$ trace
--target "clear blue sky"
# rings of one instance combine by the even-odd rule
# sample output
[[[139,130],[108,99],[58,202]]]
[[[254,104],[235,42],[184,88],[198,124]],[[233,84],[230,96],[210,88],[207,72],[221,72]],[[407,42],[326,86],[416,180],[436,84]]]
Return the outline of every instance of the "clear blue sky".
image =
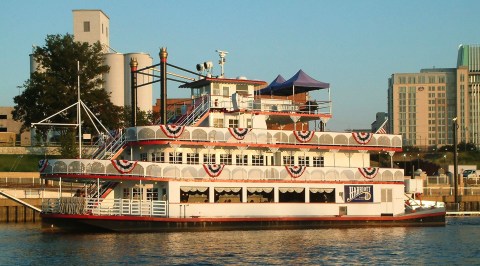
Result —
[[[0,60],[0,106],[13,106],[13,97],[19,94],[18,88],[29,76],[29,55],[33,45],[43,45],[46,34],[58,34],[73,33],[72,9],[102,9],[110,18],[110,46],[120,53],[149,52],[157,64],[159,47],[168,47],[169,62],[193,70],[195,64],[209,60],[215,62],[219,59],[214,49],[229,50],[225,70],[228,77],[244,76],[271,82],[279,73],[288,79],[301,69],[317,80],[330,83],[333,102],[333,117],[327,125],[328,130],[342,130],[350,128],[368,128],[375,117],[376,112],[387,111],[387,81],[392,73],[418,72],[422,67],[456,67],[457,48],[461,44],[480,44],[480,1],[457,1],[435,0],[411,1],[358,0],[328,1],[313,0],[295,1],[290,0],[206,1],[81,1],[77,0],[39,1],[28,0],[10,1],[0,1]],[[170,85],[168,97],[179,97],[188,95]],[[157,99],[159,89],[155,87],[153,96]],[[215,64],[214,72],[220,68]]]

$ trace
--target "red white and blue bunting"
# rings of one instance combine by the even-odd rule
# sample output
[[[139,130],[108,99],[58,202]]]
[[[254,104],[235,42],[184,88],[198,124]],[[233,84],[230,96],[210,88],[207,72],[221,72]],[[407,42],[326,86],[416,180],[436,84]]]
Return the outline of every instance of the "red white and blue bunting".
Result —
[[[223,164],[203,164],[203,167],[208,175],[213,178],[216,177],[218,177],[221,173],[225,165]]]
[[[243,140],[245,137],[251,130],[250,128],[228,128],[228,129],[230,133],[235,139],[239,140]]]
[[[293,178],[297,178],[301,177],[306,169],[306,166],[292,166],[286,165],[285,167],[287,171],[290,175]]]
[[[119,172],[123,174],[131,173],[137,164],[137,161],[119,160],[111,160],[111,162],[115,169]]]
[[[357,143],[364,145],[369,143],[373,136],[373,133],[363,132],[352,132],[352,135],[354,139],[355,139]]]
[[[48,165],[48,161],[47,159],[43,159],[39,161],[38,166],[39,172],[41,173],[45,170]]]
[[[363,176],[368,179],[372,179],[376,177],[379,172],[379,168],[377,167],[364,167],[362,168],[358,168],[358,169]]]
[[[309,142],[313,137],[314,135],[314,131],[293,131],[294,134],[297,140],[303,143]]]
[[[172,138],[176,138],[180,137],[183,132],[185,128],[184,126],[170,125],[160,125],[161,130],[163,131],[166,136]]]

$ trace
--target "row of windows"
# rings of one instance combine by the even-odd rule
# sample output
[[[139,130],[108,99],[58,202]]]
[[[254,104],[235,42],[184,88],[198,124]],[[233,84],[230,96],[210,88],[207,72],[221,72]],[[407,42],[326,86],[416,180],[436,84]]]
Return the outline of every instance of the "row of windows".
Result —
[[[213,121],[213,127],[219,128],[223,128],[225,127],[223,118],[214,118]],[[228,119],[228,127],[233,128],[238,128],[239,126],[239,120],[237,119]],[[246,128],[252,128],[252,119],[246,119]]]
[[[210,198],[210,188],[202,187],[196,188],[188,188],[186,192],[181,187],[180,192],[180,201],[183,203],[242,203],[240,202],[257,203],[274,202],[275,198],[274,195],[275,191],[273,187],[257,188],[242,188],[238,187],[226,188],[214,188],[214,197],[212,202]],[[316,203],[336,203],[336,197],[335,188],[311,188],[307,190],[304,188],[291,187],[293,188],[278,188],[278,202],[293,202],[302,203],[306,202],[306,192],[309,193],[309,202]],[[244,199],[243,189],[246,189],[246,198]]]
[[[124,188],[123,191],[123,199],[127,199],[142,200],[144,196],[142,196],[144,191],[143,188]],[[159,200],[159,188],[147,188],[146,191],[146,199],[149,200]]]
[[[228,165],[232,165],[235,157],[235,165],[248,165],[248,159],[251,158],[251,165],[262,166],[266,164],[266,159],[264,155],[246,155],[236,154],[234,158],[231,154],[219,154],[218,163],[216,154],[204,154],[201,156],[197,153],[186,153],[185,160],[184,160],[183,152],[169,152],[167,154],[169,163],[174,164],[180,164],[184,163],[191,164],[216,164],[216,163]],[[297,156],[297,164],[295,164],[295,156],[283,156],[282,161],[283,165],[295,165],[319,167],[324,167],[324,156]],[[166,160],[165,153],[160,152],[158,153],[151,153],[151,161],[162,163],[168,162]],[[140,161],[148,161],[148,154],[143,152],[140,156]],[[201,157],[204,160],[200,161]]]
[[[400,76],[397,81],[398,81],[399,84],[425,84],[427,80],[429,84],[430,83],[445,83],[446,79],[445,76],[419,76],[410,76],[406,77],[404,76]]]
[[[429,93],[428,96],[430,98],[444,98],[446,97],[446,93]]]
[[[180,201],[184,203],[237,203],[246,202],[251,203],[270,202],[274,202],[275,198],[274,193],[278,193],[278,202],[294,202],[303,203],[307,202],[306,196],[308,192],[309,199],[308,202],[316,203],[335,203],[337,194],[335,188],[313,188],[289,187],[279,188],[275,191],[273,187],[255,188],[243,188],[239,187],[223,188],[214,188],[214,199],[210,198],[210,188],[206,187],[190,187],[186,189],[181,187],[180,190]],[[382,189],[380,198],[381,202],[393,202],[393,189]],[[343,192],[339,192],[338,195],[340,201],[344,201]],[[245,194],[242,192],[246,189],[246,198],[244,198]]]

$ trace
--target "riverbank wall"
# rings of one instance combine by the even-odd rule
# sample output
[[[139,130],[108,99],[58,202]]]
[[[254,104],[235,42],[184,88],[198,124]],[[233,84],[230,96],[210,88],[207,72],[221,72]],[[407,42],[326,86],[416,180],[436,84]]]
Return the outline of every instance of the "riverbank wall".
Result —
[[[41,221],[40,213],[20,204],[8,199],[0,198],[0,223],[8,223],[31,222],[36,222]],[[41,198],[31,199],[22,199],[22,200],[36,207],[41,207]]]

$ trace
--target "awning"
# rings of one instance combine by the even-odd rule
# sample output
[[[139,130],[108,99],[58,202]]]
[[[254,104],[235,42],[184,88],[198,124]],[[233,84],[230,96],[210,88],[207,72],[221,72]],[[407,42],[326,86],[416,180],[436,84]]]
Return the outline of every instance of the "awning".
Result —
[[[280,85],[286,81],[281,75],[278,75],[275,80],[274,80],[266,87],[258,91],[258,94],[261,95],[271,95],[273,86],[277,86]]]
[[[276,85],[272,86],[271,93],[272,95],[287,96],[295,94],[302,93],[310,91],[322,89],[326,89],[330,87],[329,83],[325,83],[314,79],[301,70],[299,70],[293,77],[286,81],[281,84]]]

